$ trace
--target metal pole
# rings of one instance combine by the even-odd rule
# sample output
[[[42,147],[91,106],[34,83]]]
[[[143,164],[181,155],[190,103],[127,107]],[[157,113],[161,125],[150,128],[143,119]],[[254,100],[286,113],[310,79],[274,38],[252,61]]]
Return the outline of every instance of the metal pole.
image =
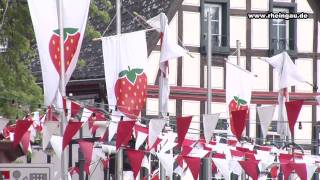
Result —
[[[60,84],[60,92],[63,98],[64,97],[66,96],[65,79],[65,69],[64,50],[64,35],[63,37],[64,31],[63,12],[63,2],[62,0],[58,0],[58,15],[59,19],[60,39]],[[65,155],[68,155],[63,152],[65,151],[62,151],[61,158],[61,179],[64,180],[66,179],[66,168],[65,170],[67,156]],[[63,136],[64,130],[66,123],[66,119],[65,112],[64,108],[61,113],[62,118],[61,119],[60,131],[62,137]]]
[[[123,150],[124,149],[120,148],[116,155],[116,179],[118,180],[122,180],[123,178]],[[117,34],[121,34],[121,0],[116,0],[116,26]]]
[[[208,42],[207,47],[207,108],[206,110],[207,114],[211,114],[211,108],[212,96],[211,77],[212,58],[212,37],[211,28],[212,30],[211,23],[211,14],[208,10],[207,17],[207,27],[208,25],[207,34],[207,38]],[[202,179],[207,180],[211,180],[212,178],[212,164],[211,160],[212,152],[210,152],[210,157],[208,158],[204,158],[203,160],[204,164],[203,171]]]

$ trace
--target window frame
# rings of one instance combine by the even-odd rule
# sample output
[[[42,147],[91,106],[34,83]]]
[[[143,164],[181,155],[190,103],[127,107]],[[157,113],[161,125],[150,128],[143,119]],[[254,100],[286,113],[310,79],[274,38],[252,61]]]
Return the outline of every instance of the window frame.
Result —
[[[204,36],[207,32],[206,33],[207,29],[204,27],[208,26],[204,23],[208,23],[205,20],[206,15],[205,14],[205,6],[206,4],[210,4],[220,6],[221,10],[220,11],[221,16],[220,14],[221,21],[219,22],[220,28],[219,26],[220,32],[220,46],[212,46],[212,55],[226,55],[226,56],[230,54],[230,23],[229,25],[230,19],[230,15],[229,11],[230,7],[230,1],[228,0],[201,0],[201,4],[200,8],[201,10],[200,15],[201,29],[200,40],[200,44],[201,54],[206,55],[207,53],[207,42],[204,38]],[[224,35],[225,39],[223,40],[222,36],[223,37]]]
[[[296,46],[297,38],[297,20],[295,19],[289,19],[291,20],[287,21],[288,25],[286,31],[289,33],[288,42],[285,49],[292,58],[296,58],[297,56],[297,44]],[[275,12],[274,9],[285,9],[290,13],[296,13],[297,11],[297,4],[295,3],[281,2],[271,2],[270,1],[269,8],[271,12]],[[283,51],[278,49],[273,46],[273,38],[272,34],[274,33],[273,24],[273,19],[269,19],[269,50],[270,48],[269,55],[272,56],[280,53]]]

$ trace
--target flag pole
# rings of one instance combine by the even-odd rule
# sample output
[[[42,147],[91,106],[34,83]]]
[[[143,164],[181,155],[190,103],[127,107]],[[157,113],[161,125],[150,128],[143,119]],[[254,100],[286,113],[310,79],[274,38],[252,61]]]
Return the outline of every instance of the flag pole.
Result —
[[[207,114],[211,114],[211,109],[212,95],[211,78],[212,56],[212,45],[211,20],[211,14],[209,10],[207,13],[207,41],[208,39],[207,46],[207,110]],[[212,178],[212,154],[212,150],[209,155],[209,158],[204,158],[203,163],[204,161],[204,166],[202,175],[202,179],[207,180],[211,180]]]
[[[64,97],[66,96],[65,77],[65,69],[64,50],[64,31],[63,12],[63,2],[62,0],[58,0],[58,14],[59,20],[60,40],[60,92],[63,98]],[[64,180],[66,179],[66,168],[65,170],[66,162],[66,155],[64,152],[64,150],[62,150],[61,159],[61,179]],[[66,123],[66,119],[64,107],[61,112],[61,116],[60,129],[61,136],[63,136],[64,130]]]
[[[123,178],[123,150],[120,146],[119,150],[116,155],[116,179],[118,180],[122,180]],[[116,29],[117,35],[121,34],[121,0],[116,0]]]

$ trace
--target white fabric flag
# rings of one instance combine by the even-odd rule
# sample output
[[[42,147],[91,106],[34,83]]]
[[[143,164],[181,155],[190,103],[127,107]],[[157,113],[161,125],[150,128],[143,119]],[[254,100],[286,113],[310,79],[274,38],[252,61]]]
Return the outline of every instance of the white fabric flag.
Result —
[[[289,136],[290,134],[289,128],[288,125],[287,120],[286,111],[284,105],[285,101],[289,101],[289,97],[286,89],[284,89],[298,84],[305,81],[301,73],[293,62],[288,54],[285,51],[281,53],[270,58],[267,58],[266,61],[267,62],[277,71],[279,78],[279,90],[278,103],[279,105],[278,120],[277,132],[283,136]]]
[[[53,135],[51,138],[50,142],[54,151],[55,151],[55,153],[59,159],[61,159],[62,149],[62,147],[63,137],[59,136]]]
[[[230,174],[229,165],[228,161],[224,159],[212,158],[213,161],[217,168],[221,173],[226,180],[229,180],[230,178]]]
[[[60,48],[58,20],[58,9],[56,0],[28,0],[28,3],[38,47],[42,72],[44,89],[44,101],[47,106],[52,104],[57,94],[60,78]],[[64,0],[63,3],[64,11],[63,15],[64,27],[64,39],[65,61],[65,85],[67,84],[76,66],[81,47],[87,20],[89,10],[90,0],[84,0],[80,1],[76,0]]]
[[[313,164],[306,164],[307,176],[307,180],[311,180],[317,168],[317,165]]]
[[[0,131],[2,131],[6,126],[9,121],[8,119],[4,118],[3,119],[0,115]]]
[[[119,121],[116,122],[112,121],[111,121],[108,127],[109,128],[108,135],[108,141],[110,142],[116,133],[117,132],[118,124]],[[114,118],[113,119],[114,121]]]
[[[86,108],[83,108],[82,117],[81,118],[81,122],[82,122],[86,123],[91,116],[93,112],[93,111],[90,110]]]
[[[275,105],[269,105],[267,106],[263,106],[257,107],[257,111],[259,116],[260,124],[262,132],[264,139],[267,135],[268,129],[270,124],[272,121],[273,116],[275,111]]]
[[[228,107],[230,119],[230,123],[232,118],[231,113],[232,111],[241,110],[247,110],[247,114],[249,114],[249,107],[251,99],[251,95],[252,87],[254,81],[254,77],[253,75],[242,70],[236,65],[228,63],[226,63],[226,102]],[[232,122],[230,125],[231,131],[235,134],[234,126]]]
[[[208,154],[209,151],[203,149],[193,148],[189,154],[188,155],[188,156],[193,157],[203,158],[204,156]]]
[[[278,72],[279,78],[279,89],[287,88],[298,84],[305,81],[305,80],[295,64],[293,62],[290,57],[287,53],[286,51],[283,52],[270,58],[267,58],[266,61],[267,62]]]
[[[141,167],[144,167],[148,169],[150,168],[149,164],[149,160],[148,160],[147,156],[144,156],[143,161],[142,159]]]
[[[43,132],[42,143],[43,150],[45,150],[49,143],[52,136],[57,130],[59,126],[59,122],[57,121],[46,121],[44,124],[43,128]]]
[[[214,131],[218,122],[220,114],[218,113],[216,114],[209,114],[203,115],[203,122],[204,134],[206,142],[209,143],[212,137]]]
[[[148,136],[149,135],[140,131],[137,131],[136,143],[135,144],[135,149],[138,150],[140,146],[144,143]]]
[[[173,169],[174,159],[172,154],[170,153],[157,153],[157,157],[159,158],[160,162],[163,166],[165,168],[166,176],[167,176],[171,177],[173,173]]]
[[[144,71],[145,66],[147,63],[147,48],[145,31],[138,31],[135,32],[112,36],[102,38],[103,53],[104,61],[106,84],[107,85],[108,101],[110,105],[117,105],[118,112],[120,112],[130,119],[136,119],[139,115],[145,104],[147,96],[147,77]]]
[[[159,107],[161,114],[162,112],[164,116],[166,116],[166,112],[168,112],[168,104],[170,91],[168,75],[169,75],[169,66],[168,61],[182,56],[186,54],[187,51],[179,45],[177,43],[177,38],[174,33],[170,28],[168,24],[168,20],[166,15],[163,13],[161,13],[155,17],[152,18],[147,21],[151,26],[159,30],[160,34],[161,48],[159,64],[159,66],[161,73],[159,79],[159,87],[160,107]]]
[[[156,141],[158,137],[161,133],[165,125],[166,121],[165,119],[151,119],[149,123],[149,129],[148,144],[150,148],[153,146]]]

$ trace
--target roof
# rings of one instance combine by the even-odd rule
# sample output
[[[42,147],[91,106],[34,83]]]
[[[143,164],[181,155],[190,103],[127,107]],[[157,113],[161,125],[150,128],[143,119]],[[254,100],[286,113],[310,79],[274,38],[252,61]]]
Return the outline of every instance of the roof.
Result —
[[[123,33],[135,31],[143,28],[140,24],[136,22],[132,16],[132,12],[136,12],[147,19],[155,16],[162,12],[164,12],[168,17],[169,21],[172,19],[181,5],[183,0],[127,0],[123,1],[122,8],[123,6],[122,15],[122,31]],[[101,41],[93,41],[85,37],[82,46],[79,59],[82,59],[86,62],[84,67],[77,66],[70,80],[84,80],[93,79],[104,78],[104,70],[102,52],[102,48]],[[39,59],[37,56],[31,63],[30,68],[32,73],[36,78],[38,82],[42,82],[41,68]],[[155,46],[159,39],[159,33],[153,32],[147,34],[148,52],[150,53]],[[108,25],[100,22],[96,22],[93,18],[89,17],[88,21],[96,27],[99,32],[104,32]],[[105,35],[106,36],[115,34],[116,28],[116,24],[114,20]],[[115,13],[115,0],[111,0],[113,7],[112,9],[108,11],[110,17],[114,17]]]

